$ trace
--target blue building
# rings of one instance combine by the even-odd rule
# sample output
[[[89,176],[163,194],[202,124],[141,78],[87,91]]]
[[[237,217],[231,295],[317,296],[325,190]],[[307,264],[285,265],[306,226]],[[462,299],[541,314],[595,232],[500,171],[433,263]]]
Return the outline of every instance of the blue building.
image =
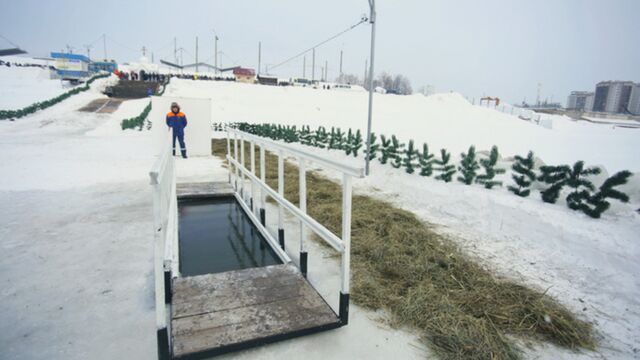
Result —
[[[61,53],[52,52],[51,56],[55,61],[55,66],[57,74],[64,80],[70,80],[75,81],[89,76],[89,65],[90,61],[88,57],[79,54]]]

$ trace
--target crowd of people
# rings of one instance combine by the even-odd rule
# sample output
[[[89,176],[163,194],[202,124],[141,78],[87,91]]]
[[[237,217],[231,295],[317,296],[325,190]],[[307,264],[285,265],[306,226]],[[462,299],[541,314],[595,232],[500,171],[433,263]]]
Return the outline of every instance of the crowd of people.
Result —
[[[55,70],[55,67],[50,65],[49,66],[41,64],[21,63],[19,63],[0,60],[0,66],[4,66],[9,67],[13,66],[18,67],[36,67],[40,68],[45,69]]]
[[[213,76],[202,74],[189,74],[173,73],[165,74],[154,72],[147,72],[143,70],[137,71],[125,71],[115,70],[113,73],[123,80],[158,82],[164,83],[169,78],[175,78],[193,80],[226,81],[235,81],[234,77]]]
[[[158,82],[164,83],[167,79],[168,75],[158,73],[154,72],[146,72],[143,70],[138,71],[140,72],[134,71],[125,71],[115,70],[114,74],[123,80],[141,81]]]

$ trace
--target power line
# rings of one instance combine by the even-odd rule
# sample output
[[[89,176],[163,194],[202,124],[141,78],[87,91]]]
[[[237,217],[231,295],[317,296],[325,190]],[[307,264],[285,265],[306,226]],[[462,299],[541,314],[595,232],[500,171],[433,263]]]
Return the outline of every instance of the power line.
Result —
[[[368,21],[367,17],[363,17],[359,22],[355,24],[333,36],[295,55],[269,68],[272,70],[288,62],[293,60],[322,45],[352,30],[358,26]]]
[[[7,41],[8,42],[13,46],[17,48],[19,48],[19,46],[11,41],[11,40],[8,39],[4,36],[0,34],[0,37]]]
[[[108,36],[109,40],[113,43],[121,47],[137,54],[138,52],[139,54],[139,50],[138,50],[131,48],[128,46],[118,42],[119,41],[115,41],[111,36]]]

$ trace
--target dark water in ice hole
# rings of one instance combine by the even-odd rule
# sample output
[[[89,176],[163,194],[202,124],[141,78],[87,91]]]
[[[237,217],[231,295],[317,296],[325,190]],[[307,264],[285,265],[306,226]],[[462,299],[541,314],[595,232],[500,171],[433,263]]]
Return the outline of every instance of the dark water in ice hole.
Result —
[[[223,198],[187,200],[179,201],[179,223],[180,271],[183,276],[190,276],[278,264],[282,262],[263,237],[254,226],[235,198],[227,197]]]

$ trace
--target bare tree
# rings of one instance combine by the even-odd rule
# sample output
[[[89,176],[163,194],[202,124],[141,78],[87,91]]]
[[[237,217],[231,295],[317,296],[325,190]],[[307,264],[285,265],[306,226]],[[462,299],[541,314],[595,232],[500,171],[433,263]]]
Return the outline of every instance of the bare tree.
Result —
[[[394,76],[388,73],[383,71],[378,76],[373,82],[374,88],[379,87],[383,88],[388,91],[386,92],[404,95],[408,95],[413,93],[410,81],[406,76],[399,74]],[[366,80],[363,84],[364,88],[368,90],[368,83]]]
[[[408,78],[400,74],[398,74],[393,78],[392,88],[397,94],[406,95],[410,95],[413,91],[410,82]]]
[[[362,83],[360,79],[357,75],[349,74],[343,74],[336,78],[336,82],[339,83],[353,85],[358,85]]]

